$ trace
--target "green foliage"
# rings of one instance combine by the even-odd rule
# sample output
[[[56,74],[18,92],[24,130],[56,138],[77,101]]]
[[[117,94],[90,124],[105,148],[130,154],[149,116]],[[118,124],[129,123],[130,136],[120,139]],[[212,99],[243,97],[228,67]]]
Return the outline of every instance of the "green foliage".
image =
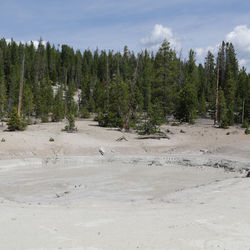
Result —
[[[191,84],[186,84],[183,88],[179,93],[178,96],[177,105],[174,116],[180,121],[183,122],[187,122],[192,123],[196,116],[197,108],[196,110],[197,104],[197,98],[194,86]]]
[[[26,116],[30,117],[33,111],[34,107],[33,94],[31,89],[28,85],[24,84],[23,98],[22,107],[22,114]]]
[[[250,131],[247,127],[245,130],[245,134],[247,135],[250,134]]]
[[[170,47],[170,42],[164,41],[161,46],[156,55],[155,62],[155,73],[156,77],[153,84],[152,102],[155,103],[157,99],[163,109],[165,116],[173,111],[174,107],[174,102],[177,85],[178,73],[179,75],[178,68],[178,61],[175,53]]]
[[[6,89],[4,81],[0,79],[0,120],[5,116],[6,110],[7,98],[6,93]]]
[[[41,118],[42,122],[48,122],[49,120],[49,114],[52,110],[53,104],[53,91],[50,80],[47,78],[43,78],[41,81],[39,88],[38,86],[39,95],[37,92],[36,109],[37,113]]]
[[[123,123],[125,120],[129,105],[129,91],[128,84],[121,79],[122,78],[116,78],[110,85],[110,101],[109,106],[107,111],[102,111],[98,116],[98,122],[100,126],[107,127],[118,127],[122,128]]]
[[[22,131],[26,129],[27,125],[23,120],[22,122],[18,115],[17,111],[14,108],[12,112],[10,115],[7,123],[8,127],[8,130],[11,131],[15,131],[17,130]]]
[[[158,101],[156,104],[152,106],[152,108],[144,119],[144,122],[136,128],[139,132],[139,134],[141,134],[146,135],[144,134],[150,135],[148,134],[162,133],[159,126],[163,124],[165,120],[164,117],[164,113]]]
[[[71,133],[77,130],[77,129],[75,125],[75,119],[73,114],[69,113],[66,117],[67,119],[68,125],[65,126],[64,130]]]
[[[3,138],[2,137],[1,142],[6,142],[5,138]]]
[[[13,107],[18,106],[18,101],[22,56],[25,52],[25,63],[22,116],[30,118],[34,116],[45,122],[50,121],[61,121],[68,114],[83,117],[90,117],[88,112],[99,113],[96,118],[101,126],[109,126],[122,127],[129,109],[129,127],[149,122],[144,130],[154,130],[155,117],[152,112],[157,104],[163,113],[163,119],[169,115],[173,115],[181,121],[193,122],[196,115],[205,116],[208,111],[213,118],[215,114],[215,105],[217,70],[219,68],[219,87],[220,91],[219,106],[219,113],[220,125],[224,127],[250,119],[250,76],[244,68],[240,69],[234,48],[231,43],[222,43],[216,58],[212,53],[208,52],[204,65],[197,65],[195,52],[190,50],[187,59],[178,58],[177,54],[170,46],[169,41],[164,41],[156,53],[150,53],[146,50],[136,55],[125,46],[123,52],[106,51],[97,49],[93,52],[88,49],[82,52],[65,45],[58,47],[49,43],[43,44],[41,39],[37,48],[32,43],[28,45],[18,44],[12,40],[7,44],[5,39],[0,39],[0,119],[9,116]],[[131,84],[134,77],[135,67],[137,71],[135,86]]]
[[[90,118],[90,114],[87,108],[85,107],[81,107],[79,111],[79,116],[82,118]]]
[[[248,128],[249,126],[249,125],[247,121],[248,120],[244,120],[243,125],[242,123],[242,128]]]
[[[76,91],[76,87],[75,86],[72,81],[72,83],[70,83],[66,92],[66,112],[72,114],[72,115],[76,115],[77,111],[77,104],[75,103],[74,96]]]
[[[174,122],[170,125],[173,126],[179,126],[181,124]]]
[[[204,117],[206,114],[206,105],[205,94],[203,91],[198,101],[199,102],[198,107],[198,111],[200,115]]]
[[[64,117],[64,109],[63,96],[63,92],[61,88],[59,88],[56,93],[53,104],[52,111],[52,121],[55,122],[61,121]]]
[[[228,119],[228,115],[227,117],[228,112],[226,103],[223,91],[221,88],[219,91],[219,115],[220,127],[226,129],[227,129],[229,124]]]
[[[49,142],[54,142],[54,138],[52,137],[50,137]]]

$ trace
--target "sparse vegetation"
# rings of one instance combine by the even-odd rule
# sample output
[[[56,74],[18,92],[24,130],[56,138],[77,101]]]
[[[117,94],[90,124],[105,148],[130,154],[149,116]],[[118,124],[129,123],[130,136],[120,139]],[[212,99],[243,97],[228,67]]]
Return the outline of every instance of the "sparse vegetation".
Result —
[[[27,123],[25,121],[21,120],[17,113],[16,109],[13,109],[12,113],[10,115],[7,123],[8,127],[8,130],[11,131],[16,131],[16,130],[20,131],[24,131],[26,129],[27,125]]]
[[[50,137],[49,141],[52,142],[54,142],[54,138],[52,137]]]
[[[250,134],[250,132],[248,124],[244,124],[246,125],[245,132],[246,135]]]
[[[180,124],[176,122],[174,122],[170,125],[173,126],[179,126]]]
[[[244,120],[243,125],[242,123],[242,128],[248,128],[249,126],[249,125],[247,121],[248,120]]]
[[[82,118],[90,118],[90,113],[86,107],[81,107],[79,111],[79,116]]]
[[[63,130],[64,131],[66,131],[70,133],[77,131],[77,129],[75,125],[75,119],[73,115],[74,114],[68,114],[67,116],[67,120],[68,126],[67,124]]]

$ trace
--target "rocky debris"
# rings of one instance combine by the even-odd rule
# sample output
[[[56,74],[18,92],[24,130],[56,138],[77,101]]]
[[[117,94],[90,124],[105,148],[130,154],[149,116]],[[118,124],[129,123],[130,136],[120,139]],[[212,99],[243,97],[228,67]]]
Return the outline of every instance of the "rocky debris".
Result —
[[[235,135],[239,134],[239,131],[235,130],[236,131],[232,131],[231,134]]]
[[[250,178],[250,172],[249,170],[246,176],[248,178]]]
[[[205,154],[211,153],[209,150],[205,149],[200,149],[200,153],[201,152]]]
[[[102,156],[103,155],[105,154],[105,150],[101,147],[99,148],[99,152]]]
[[[154,160],[152,161],[147,165],[150,166],[163,166],[163,164],[158,161]]]
[[[185,131],[181,129],[180,132],[181,133],[187,133]]]
[[[122,140],[128,141],[126,137],[123,135],[117,139],[115,140],[118,141],[124,141]]]
[[[164,131],[169,134],[175,134],[173,132],[168,129]]]
[[[59,198],[64,196],[65,195],[71,193],[68,191],[66,191],[60,194],[56,193],[56,198]]]

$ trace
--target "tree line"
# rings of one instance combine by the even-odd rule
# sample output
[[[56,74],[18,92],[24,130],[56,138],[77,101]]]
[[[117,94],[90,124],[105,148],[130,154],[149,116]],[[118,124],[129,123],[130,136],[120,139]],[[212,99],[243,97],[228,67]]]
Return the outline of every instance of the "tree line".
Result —
[[[244,67],[240,68],[233,44],[224,42],[223,41],[216,56],[209,51],[203,64],[197,64],[194,51],[190,50],[186,60],[178,56],[175,50],[171,48],[169,42],[164,41],[158,51],[154,53],[146,50],[136,54],[125,46],[123,52],[106,51],[97,49],[93,52],[88,49],[81,52],[66,45],[58,46],[52,45],[48,42],[44,44],[40,41],[36,48],[32,42],[28,44],[17,43],[12,40],[8,44],[5,39],[0,39],[0,119],[10,117],[18,108],[22,65],[22,61],[25,55],[21,115],[20,119],[40,118],[42,122],[56,122],[70,116],[86,118],[91,113],[96,113],[95,118],[101,126],[123,127],[126,122],[126,128],[135,127],[145,133],[157,132],[159,125],[167,121],[167,117],[173,115],[178,121],[192,123],[197,116],[215,118],[216,108],[216,94],[219,98],[218,107],[218,117],[220,126],[225,127],[238,123],[247,124],[250,119],[250,76]],[[215,87],[218,79],[218,88]]]

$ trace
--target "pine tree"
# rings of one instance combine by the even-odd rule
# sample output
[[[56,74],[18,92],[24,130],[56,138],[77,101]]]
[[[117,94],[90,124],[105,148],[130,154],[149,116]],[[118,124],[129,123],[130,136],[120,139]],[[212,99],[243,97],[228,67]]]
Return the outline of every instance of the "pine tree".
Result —
[[[49,114],[52,110],[53,100],[53,91],[50,80],[46,78],[43,78],[41,82],[40,89],[40,94],[38,102],[37,112],[41,118],[42,120],[42,122],[48,122],[49,120]]]
[[[25,122],[21,121],[20,117],[18,115],[17,110],[18,109],[14,108],[13,109],[9,116],[8,122],[7,123],[9,132],[10,131],[14,131],[18,130],[21,131],[25,130],[25,129],[27,125]]]
[[[193,86],[193,84],[189,83],[187,83],[179,93],[178,96],[177,106],[176,107],[175,114],[174,114],[176,118],[182,122],[184,122],[193,123],[195,118],[196,118],[197,97],[196,92]]]
[[[71,114],[75,116],[78,110],[78,107],[74,99],[75,94],[76,92],[76,88],[73,82],[71,82],[68,86],[68,88],[66,92],[66,97],[65,101],[66,107],[66,112],[67,114]]]
[[[219,101],[220,99],[219,106],[219,115],[220,127],[224,128],[228,128],[228,117],[227,115],[228,111],[225,98],[224,95],[224,93],[222,89],[220,87],[219,94]]]
[[[154,103],[156,99],[160,102],[160,104],[163,108],[164,114],[165,116],[173,111],[174,107],[174,102],[176,90],[175,88],[178,74],[178,61],[175,53],[170,47],[170,42],[164,41],[161,46],[157,53],[155,60],[155,66],[156,78],[154,82],[153,91],[153,98],[152,102]]]
[[[122,128],[126,115],[128,107],[129,101],[129,89],[128,84],[121,79],[122,78],[118,78],[111,82],[110,87],[110,102],[109,109],[105,111],[104,111],[99,115],[98,120],[100,126],[111,127],[118,127]]]
[[[4,72],[3,55],[1,49],[0,52],[0,120],[5,116],[7,100],[7,93],[4,76]]]
[[[53,103],[52,112],[52,121],[55,122],[61,121],[64,117],[64,108],[63,95],[63,91],[61,87],[57,89]]]
[[[33,98],[33,94],[31,88],[26,84],[24,84],[23,99],[22,109],[22,113],[24,116],[28,116],[30,118],[31,114],[32,115],[34,108]]]

